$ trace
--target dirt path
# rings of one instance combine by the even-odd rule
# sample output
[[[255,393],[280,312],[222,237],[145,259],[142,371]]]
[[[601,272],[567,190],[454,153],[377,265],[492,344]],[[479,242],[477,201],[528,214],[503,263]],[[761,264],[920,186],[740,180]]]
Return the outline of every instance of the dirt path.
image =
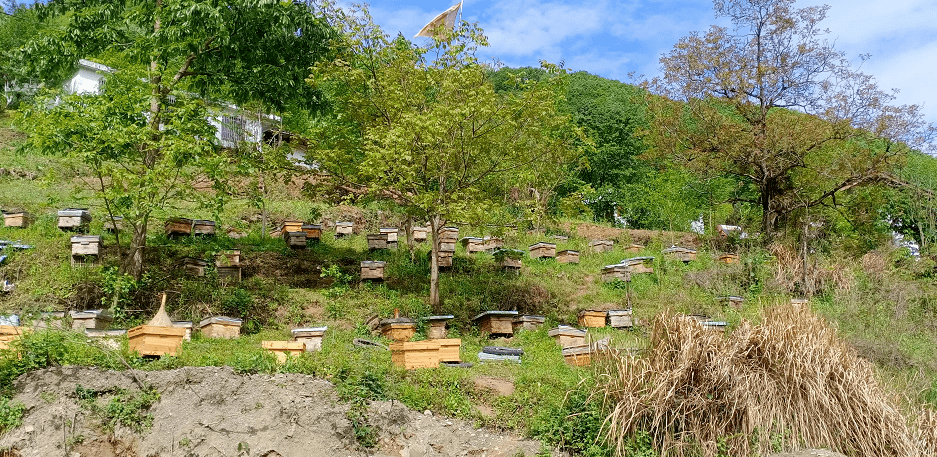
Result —
[[[112,433],[105,432],[98,418],[80,405],[76,387],[107,393],[97,400],[102,406],[117,389],[140,390],[130,372],[119,372],[77,367],[43,369],[17,379],[15,400],[27,406],[23,425],[0,438],[0,449],[13,448],[23,457],[67,456],[184,457],[247,456],[277,457],[336,456],[426,457],[435,456],[475,456],[506,457],[518,455],[534,456],[541,450],[541,443],[476,429],[467,422],[411,411],[397,402],[374,402],[369,409],[369,422],[377,433],[378,444],[373,450],[363,450],[355,442],[355,431],[347,417],[348,405],[338,401],[333,385],[323,380],[298,374],[240,375],[221,367],[189,368],[155,372],[132,371],[142,382],[155,388],[160,394],[160,399],[150,410],[154,420],[148,432],[135,433],[128,427],[117,425]]]

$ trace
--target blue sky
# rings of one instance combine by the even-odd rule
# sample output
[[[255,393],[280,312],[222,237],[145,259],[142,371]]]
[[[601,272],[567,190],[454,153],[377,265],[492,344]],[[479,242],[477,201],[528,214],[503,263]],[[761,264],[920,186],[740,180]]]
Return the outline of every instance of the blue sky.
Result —
[[[541,59],[556,63],[563,61],[566,67],[628,82],[630,72],[651,76],[658,75],[658,57],[670,49],[677,40],[691,31],[704,31],[716,21],[710,0],[661,0],[590,1],[574,0],[465,0],[463,18],[480,24],[491,42],[485,56],[496,58],[509,66],[536,66]],[[876,76],[881,88],[900,88],[898,104],[922,104],[930,122],[937,123],[937,0],[829,0],[825,2],[798,1],[800,7],[824,3],[832,6],[824,23],[837,47],[857,62],[860,54],[869,53],[873,58],[862,65],[863,70]],[[377,23],[389,33],[401,32],[409,38],[437,14],[454,4],[458,0],[371,0],[370,10]]]

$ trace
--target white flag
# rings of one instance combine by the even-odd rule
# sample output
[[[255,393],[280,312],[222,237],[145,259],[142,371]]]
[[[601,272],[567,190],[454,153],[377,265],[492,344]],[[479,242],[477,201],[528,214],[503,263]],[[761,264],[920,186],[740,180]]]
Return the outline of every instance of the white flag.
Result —
[[[461,0],[460,3],[451,7],[437,16],[419,31],[414,37],[433,37],[434,30],[441,25],[444,25],[448,30],[452,30],[455,24],[459,10],[462,6]]]

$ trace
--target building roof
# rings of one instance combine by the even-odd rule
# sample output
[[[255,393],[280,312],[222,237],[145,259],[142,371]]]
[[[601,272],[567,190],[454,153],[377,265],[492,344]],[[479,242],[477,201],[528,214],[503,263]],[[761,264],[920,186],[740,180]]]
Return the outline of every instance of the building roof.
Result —
[[[79,59],[78,64],[79,66],[99,71],[108,73],[112,73],[117,70],[102,64],[85,59]]]

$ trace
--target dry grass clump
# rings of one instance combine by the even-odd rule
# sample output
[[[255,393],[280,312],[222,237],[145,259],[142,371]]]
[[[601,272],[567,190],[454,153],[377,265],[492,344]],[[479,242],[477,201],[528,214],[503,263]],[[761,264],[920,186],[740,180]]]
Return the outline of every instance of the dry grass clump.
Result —
[[[870,363],[837,336],[837,332],[808,309],[786,304],[767,310],[764,322],[755,326],[745,321],[727,337],[699,326],[693,319],[680,315],[659,316],[653,321],[649,348],[641,357],[619,358],[600,382],[600,390],[611,410],[606,420],[608,438],[620,455],[638,431],[647,431],[661,455],[745,456],[806,447],[828,447],[850,455],[867,457],[932,455],[937,416],[927,416],[919,426],[912,426],[879,383]]]

